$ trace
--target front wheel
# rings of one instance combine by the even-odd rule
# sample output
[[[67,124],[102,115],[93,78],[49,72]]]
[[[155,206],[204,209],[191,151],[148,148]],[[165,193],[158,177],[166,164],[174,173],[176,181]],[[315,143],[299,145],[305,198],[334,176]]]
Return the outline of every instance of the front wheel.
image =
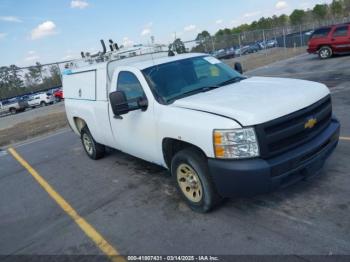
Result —
[[[320,58],[322,59],[326,59],[330,58],[333,54],[333,52],[331,48],[327,46],[322,47],[320,48],[318,53]]]
[[[85,126],[81,131],[81,138],[84,149],[87,154],[91,159],[96,160],[101,159],[105,154],[105,146],[100,144],[95,141],[90,132],[87,126]]]
[[[202,153],[197,150],[192,148],[188,148],[177,153],[172,159],[171,168],[172,175],[176,183],[178,190],[191,209],[197,212],[204,213],[208,212],[221,202],[221,197],[217,194],[216,189],[210,177],[206,157]]]

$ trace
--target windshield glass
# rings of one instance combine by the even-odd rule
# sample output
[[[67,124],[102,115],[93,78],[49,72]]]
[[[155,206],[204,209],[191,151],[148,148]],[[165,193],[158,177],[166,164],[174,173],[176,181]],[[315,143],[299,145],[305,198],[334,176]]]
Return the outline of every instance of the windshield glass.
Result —
[[[157,99],[164,103],[168,103],[173,101],[196,93],[196,91],[201,92],[208,91],[213,88],[217,88],[224,85],[242,80],[244,77],[227,65],[210,56],[204,56],[180,60],[155,66],[145,69],[142,71]]]

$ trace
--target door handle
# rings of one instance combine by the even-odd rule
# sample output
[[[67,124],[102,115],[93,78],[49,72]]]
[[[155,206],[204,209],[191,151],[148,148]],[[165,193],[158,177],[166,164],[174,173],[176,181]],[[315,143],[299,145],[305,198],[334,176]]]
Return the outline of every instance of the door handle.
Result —
[[[79,97],[83,96],[82,95],[82,90],[80,88],[78,92]]]

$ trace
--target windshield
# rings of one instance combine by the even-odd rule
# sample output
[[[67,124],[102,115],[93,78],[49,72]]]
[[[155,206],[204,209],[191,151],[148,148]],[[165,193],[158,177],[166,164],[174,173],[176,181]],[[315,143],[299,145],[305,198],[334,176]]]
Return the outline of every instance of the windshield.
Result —
[[[169,103],[177,99],[192,95],[198,92],[210,91],[211,89],[242,80],[244,77],[227,65],[221,62],[215,58],[210,56],[204,56],[180,60],[155,66],[145,69],[142,71],[151,88],[159,102],[165,103]]]

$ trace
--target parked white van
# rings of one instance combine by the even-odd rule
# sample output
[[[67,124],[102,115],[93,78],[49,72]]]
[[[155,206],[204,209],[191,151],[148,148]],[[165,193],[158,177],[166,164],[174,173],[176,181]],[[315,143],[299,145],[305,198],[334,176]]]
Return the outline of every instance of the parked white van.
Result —
[[[187,54],[171,56],[161,52],[120,59],[113,59],[113,55],[103,54],[95,61],[90,60],[84,65],[73,63],[64,71],[63,84],[67,117],[72,128],[81,138],[84,149],[90,158],[98,159],[104,156],[105,146],[111,147],[169,169],[182,196],[194,211],[207,212],[220,202],[222,198],[263,193],[316,175],[338,143],[340,124],[333,115],[329,89],[323,84],[301,80],[257,77],[248,78],[208,54]]]

